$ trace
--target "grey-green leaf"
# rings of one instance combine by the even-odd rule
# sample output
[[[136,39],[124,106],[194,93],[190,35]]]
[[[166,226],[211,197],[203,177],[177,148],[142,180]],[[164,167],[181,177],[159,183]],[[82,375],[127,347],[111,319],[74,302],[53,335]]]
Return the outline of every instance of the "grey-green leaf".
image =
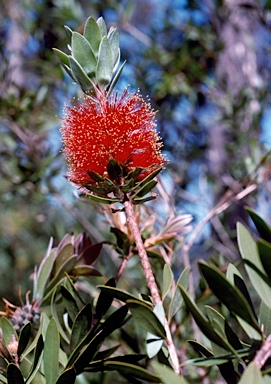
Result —
[[[104,86],[110,83],[112,77],[114,66],[113,57],[110,45],[108,40],[106,36],[104,36],[101,42],[98,55],[98,60],[96,72],[96,78],[100,86]]]
[[[94,84],[91,80],[87,75],[81,65],[71,56],[69,56],[70,63],[70,67],[72,72],[72,75],[76,80],[81,87],[84,92],[86,92],[94,88]]]
[[[76,32],[73,32],[72,39],[72,54],[75,59],[82,67],[87,76],[93,77],[95,74],[97,64],[97,60],[93,51],[91,47],[86,38],[82,35]]]
[[[101,33],[102,37],[106,36],[107,32],[106,24],[105,23],[103,18],[101,16],[99,19],[98,17],[97,23]]]
[[[163,270],[162,290],[162,300],[164,300],[164,299],[168,293],[172,285],[173,279],[173,273],[169,265],[167,264],[165,264]]]
[[[54,48],[53,49],[54,52],[62,62],[63,63],[68,66],[69,66],[69,56],[63,52],[58,49]]]
[[[89,17],[85,25],[84,30],[84,36],[90,45],[96,57],[98,56],[98,54],[100,43],[102,39],[102,37],[100,29],[96,21],[93,17]]]
[[[184,269],[177,282],[174,295],[170,303],[169,312],[169,318],[171,319],[178,311],[181,307],[183,303],[183,298],[180,291],[179,286],[180,284],[186,290],[187,290],[189,282],[189,276],[190,270],[188,267]]]

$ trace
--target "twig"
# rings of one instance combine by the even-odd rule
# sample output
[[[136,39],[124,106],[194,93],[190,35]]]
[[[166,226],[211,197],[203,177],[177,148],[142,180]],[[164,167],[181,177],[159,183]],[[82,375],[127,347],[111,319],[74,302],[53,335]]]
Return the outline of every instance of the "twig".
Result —
[[[253,361],[260,369],[264,366],[265,363],[271,355],[271,335],[269,335],[263,343],[261,347],[257,352]]]
[[[131,199],[129,197],[124,203],[125,210],[127,217],[127,221],[133,234],[144,272],[147,282],[154,304],[162,303],[159,292],[146,251],[144,246],[138,226],[136,220]],[[166,342],[171,360],[173,368],[176,374],[181,374],[180,366],[177,353],[172,337],[167,319],[166,318],[164,326],[166,334]]]

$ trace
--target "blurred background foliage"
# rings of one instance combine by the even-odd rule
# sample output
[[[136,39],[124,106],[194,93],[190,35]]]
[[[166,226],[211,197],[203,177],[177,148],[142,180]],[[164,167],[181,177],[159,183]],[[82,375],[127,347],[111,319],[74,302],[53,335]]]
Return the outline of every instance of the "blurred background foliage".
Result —
[[[160,203],[148,203],[145,214],[148,219],[161,205],[164,212],[157,212],[164,217],[173,213],[191,213],[194,217],[194,228],[204,218],[223,196],[236,195],[252,183],[255,187],[245,200],[230,201],[230,207],[218,216],[214,215],[202,232],[198,231],[189,249],[191,262],[200,255],[204,257],[220,255],[231,260],[237,260],[235,224],[237,220],[247,221],[242,205],[247,204],[255,208],[270,222],[270,164],[269,160],[271,111],[270,107],[271,1],[246,0],[194,0],[120,0],[95,1],[51,0],[2,0],[0,18],[0,131],[1,135],[0,148],[0,209],[1,213],[0,230],[0,295],[16,303],[18,299],[18,287],[22,286],[23,293],[31,286],[30,277],[34,266],[42,259],[51,235],[56,245],[67,232],[79,233],[84,229],[94,241],[114,240],[103,214],[90,202],[78,200],[74,189],[66,179],[59,132],[63,105],[82,95],[62,71],[58,58],[53,54],[52,47],[66,51],[67,40],[63,24],[81,33],[86,19],[91,15],[95,18],[103,16],[108,26],[113,25],[119,29],[122,60],[128,60],[117,88],[121,90],[129,83],[131,91],[140,88],[142,95],[149,95],[153,108],[157,110],[157,125],[164,142],[164,151],[170,161],[162,175],[159,189]],[[117,254],[105,246],[99,266],[107,276],[115,276],[120,264]],[[135,261],[131,260],[125,284],[141,284],[142,276]],[[174,255],[175,268],[180,272],[189,259],[183,260],[182,250],[179,246]]]

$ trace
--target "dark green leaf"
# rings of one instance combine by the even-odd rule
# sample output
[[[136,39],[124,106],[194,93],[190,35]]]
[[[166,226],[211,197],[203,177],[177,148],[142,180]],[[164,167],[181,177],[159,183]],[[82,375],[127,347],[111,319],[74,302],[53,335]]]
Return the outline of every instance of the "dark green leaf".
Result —
[[[263,219],[254,211],[250,208],[249,207],[245,207],[245,209],[251,218],[257,229],[261,237],[266,241],[270,243],[271,243],[271,229]]]
[[[196,352],[204,356],[208,357],[212,357],[213,355],[213,353],[202,344],[194,340],[188,340],[188,342],[193,348]]]
[[[92,309],[90,304],[87,304],[77,315],[75,319],[74,323],[72,327],[72,331],[70,345],[71,350],[75,350],[74,349],[88,332],[91,328],[92,322]]]
[[[29,321],[21,330],[19,337],[18,352],[18,354],[19,358],[26,348],[29,342],[30,338],[31,330],[31,325]]]
[[[98,54],[100,43],[102,39],[102,37],[100,29],[96,21],[93,17],[89,17],[86,22],[84,29],[84,37],[86,38],[90,45],[97,58]]]
[[[127,300],[127,304],[133,316],[133,317],[146,331],[151,333],[164,339],[166,338],[166,335],[165,330],[163,325],[147,304],[140,302],[137,300]]]
[[[137,197],[133,198],[132,203],[135,205],[143,204],[144,203],[155,199],[156,197],[155,193],[154,195],[153,193],[151,196],[140,198]]]
[[[271,244],[269,243],[264,240],[260,239],[257,243],[259,254],[264,270],[267,276],[271,279]]]
[[[139,302],[142,302],[148,305],[149,305],[150,308],[152,308],[152,306],[144,301],[129,293],[125,291],[114,287],[108,286],[98,285],[98,286],[104,294],[112,298],[115,298],[123,302],[125,302],[128,300],[135,300]]]
[[[60,290],[61,294],[64,304],[65,307],[71,320],[74,321],[74,320],[79,309],[75,299],[73,296],[65,286],[61,285]]]
[[[133,189],[133,190],[137,190],[140,189],[151,180],[155,177],[161,172],[163,168],[161,167],[156,169],[145,178],[141,181],[137,183],[136,184],[134,188]]]
[[[97,355],[95,357],[96,360],[103,360],[111,356],[120,346],[119,344],[113,347],[102,351],[97,353]]]
[[[248,265],[248,262],[252,263],[261,273],[267,277],[263,268],[259,255],[257,246],[255,242],[248,231],[241,223],[237,223],[237,236],[238,244],[242,259],[246,261],[246,270],[253,285],[258,294],[265,304],[271,307],[271,303],[270,299],[271,295],[271,288],[255,269]]]
[[[107,312],[111,305],[113,300],[113,297],[107,294],[107,292],[102,290],[98,298],[96,306],[96,317],[99,319],[101,319],[103,315]],[[115,288],[116,285],[115,280],[116,279],[113,278],[109,279],[104,287],[105,287],[105,290],[108,287]]]
[[[241,291],[244,295],[251,307],[252,308],[253,308],[251,300],[248,292],[246,292],[246,287],[241,283],[241,279],[243,282],[242,276],[235,266],[231,264],[228,265],[227,274],[227,278],[234,286],[235,282],[236,282],[241,289],[240,288]],[[242,319],[240,317],[236,316],[238,322],[248,336],[253,340],[261,340],[261,336],[258,331],[257,331],[250,325]],[[252,310],[255,316],[256,318],[255,312],[256,311]],[[241,347],[239,347],[235,349],[239,349]]]
[[[20,370],[15,364],[12,363],[8,365],[7,370],[7,380],[8,384],[24,384],[25,382],[22,374]]]
[[[133,198],[135,199],[139,197],[143,197],[148,193],[156,186],[157,182],[156,180],[150,180],[150,181],[140,188],[135,194]]]
[[[93,77],[94,76],[96,71],[97,61],[94,53],[93,52],[91,47],[86,38],[79,33],[75,32],[73,32],[72,39],[72,54],[76,61],[80,64],[87,76]]]
[[[95,268],[89,265],[81,265],[73,268],[73,269],[70,273],[71,276],[95,276],[99,277],[103,275]]]
[[[111,180],[116,180],[120,179],[123,175],[123,171],[121,166],[119,162],[112,158],[111,157],[107,165],[107,172]]]
[[[60,340],[59,333],[55,319],[51,318],[46,331],[44,346],[44,375],[46,380],[46,384],[55,384],[56,381],[59,375],[59,354]]]
[[[213,266],[209,266],[206,262],[199,262],[199,267],[201,272],[208,284],[211,289],[215,295],[229,310],[240,317],[248,323],[260,333],[260,329],[256,319],[247,301],[239,289],[232,285],[221,272],[219,269]]]
[[[187,291],[180,285],[179,286],[188,310],[190,311],[195,321],[204,335],[217,345],[225,349],[233,352],[233,349],[226,339],[215,330],[210,323],[206,317],[200,310],[192,300]]]
[[[98,196],[97,196],[93,194],[87,194],[86,196],[90,199],[94,201],[95,202],[101,203],[104,204],[110,204],[115,203],[120,201],[120,199],[116,198],[105,198]]]
[[[128,312],[127,306],[125,305],[110,315],[102,325],[97,333],[93,338],[81,351],[74,363],[74,367],[77,374],[81,373],[85,368],[93,359],[99,350],[99,349],[106,337],[110,335],[113,331],[121,327]],[[73,361],[75,356],[73,353],[70,357],[68,364],[70,365]]]
[[[204,357],[187,360],[182,364],[186,365],[192,365],[206,367],[211,367],[211,366],[224,364],[231,360],[236,359],[236,357],[237,353],[240,358],[244,358],[249,356],[250,351],[249,347],[245,349],[241,350],[236,350],[234,354],[232,353],[226,353],[221,355],[215,356],[211,355],[209,358]]]
[[[2,331],[4,340],[5,341],[5,345],[8,346],[9,343],[13,341],[14,341],[14,337],[17,341],[18,337],[17,334],[15,330],[9,321],[6,317],[2,316],[0,320],[0,327]]]
[[[76,374],[74,368],[70,368],[66,370],[61,374],[56,382],[56,384],[74,384],[76,380]]]
[[[113,57],[110,45],[108,40],[106,36],[105,35],[102,39],[99,49],[98,58],[98,60],[96,72],[96,78],[98,82],[99,85],[102,86],[109,84],[111,80],[113,72],[114,66]]]
[[[124,362],[117,362],[107,361],[104,363],[105,369],[111,370],[115,370],[122,374],[127,375],[131,375],[131,376],[145,381],[150,382],[160,383],[160,378],[147,370],[139,366],[131,364]]]
[[[32,375],[38,368],[40,366],[42,355],[44,345],[43,338],[42,334],[39,335],[36,346],[34,352],[34,359],[32,365],[31,370],[29,373],[27,380],[31,382],[30,379]]]

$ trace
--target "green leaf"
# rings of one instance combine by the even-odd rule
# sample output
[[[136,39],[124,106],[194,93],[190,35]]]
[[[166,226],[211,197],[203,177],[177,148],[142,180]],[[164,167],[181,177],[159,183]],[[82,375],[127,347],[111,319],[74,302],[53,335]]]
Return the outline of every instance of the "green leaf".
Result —
[[[46,284],[48,281],[53,267],[56,255],[56,250],[52,250],[53,239],[52,237],[48,246],[47,252],[44,258],[41,263],[37,273],[37,279],[36,288],[33,293],[33,298],[38,300],[42,300],[43,297]]]
[[[14,341],[14,337],[17,341],[18,337],[17,334],[15,330],[9,321],[6,317],[2,316],[0,320],[0,326],[2,330],[3,336],[5,342],[6,348],[10,342]]]
[[[263,326],[263,332],[265,336],[269,336],[267,335],[271,334],[271,310],[269,306],[267,306],[262,300],[260,307],[260,324],[262,328]]]
[[[163,344],[163,338],[157,336],[149,332],[148,332],[146,338],[147,342],[146,351],[147,349],[147,354],[150,359],[157,355],[157,354],[160,350]],[[165,322],[165,314],[162,302],[161,302],[157,304],[156,304],[154,308],[153,312],[164,326]]]
[[[173,297],[170,303],[169,312],[169,318],[171,319],[178,311],[181,307],[183,303],[183,298],[180,291],[179,286],[180,284],[186,290],[187,290],[189,282],[189,276],[190,270],[187,266],[182,272],[176,284],[175,292]]]
[[[206,262],[200,261],[199,266],[201,272],[208,284],[211,289],[215,295],[231,312],[240,317],[244,320],[260,333],[260,329],[256,319],[247,301],[239,289],[232,285],[226,278],[219,269],[213,266],[209,266]]]
[[[3,383],[7,384],[7,378],[0,373],[0,379]]]
[[[74,349],[80,342],[89,331],[90,331],[92,323],[92,309],[90,304],[87,304],[77,315],[75,319],[72,327],[72,331],[70,345],[71,350],[75,350]]]
[[[117,180],[123,176],[123,170],[119,162],[112,158],[110,158],[108,163],[107,166],[107,172],[111,180]]]
[[[114,370],[115,370],[119,372],[124,375],[130,375],[133,377],[149,382],[160,383],[160,378],[156,375],[143,368],[139,366],[123,362],[111,361],[106,361],[104,364],[105,369]]]
[[[59,284],[65,276],[67,274],[69,274],[76,264],[78,255],[74,255],[72,256],[71,256],[61,265],[53,279],[50,282],[47,287],[45,291],[45,296]]]
[[[266,241],[270,243],[271,243],[271,229],[267,223],[254,211],[250,208],[249,207],[245,207],[245,209],[251,218],[259,233],[262,238]]]
[[[97,269],[89,265],[83,265],[85,264],[79,266],[75,266],[70,273],[70,275],[75,277],[80,276],[92,276],[101,277],[102,275]]]
[[[257,243],[258,250],[259,254],[263,267],[264,270],[267,276],[271,279],[271,256],[270,258],[271,252],[271,244],[267,242],[264,240],[260,239]]]
[[[236,350],[234,354],[232,353],[227,353],[216,356],[212,355],[208,358],[204,357],[196,358],[188,360],[187,360],[182,364],[185,365],[193,365],[201,367],[211,367],[215,365],[216,365],[220,366],[225,364],[231,360],[236,359],[236,355],[237,353],[239,357],[244,359],[248,357],[250,353],[250,348],[245,348],[247,349],[240,350]]]
[[[73,32],[69,27],[65,25],[64,28],[67,36],[69,40],[70,43],[71,41]]]
[[[46,380],[46,384],[55,384],[56,381],[59,375],[59,356],[60,340],[59,333],[55,319],[51,318],[46,331],[44,346],[44,375]]]
[[[111,80],[113,72],[114,66],[113,57],[110,45],[108,40],[106,36],[105,35],[102,39],[99,50],[98,56],[98,60],[96,72],[96,78],[98,82],[99,85],[102,86],[107,85]]]
[[[251,362],[247,367],[242,375],[240,380],[238,384],[263,384],[263,380],[260,368],[253,362]]]
[[[76,374],[74,368],[70,368],[66,370],[59,376],[59,377],[56,382],[56,384],[74,384],[76,380]]]
[[[57,255],[55,259],[55,262],[53,271],[53,275],[57,275],[56,274],[62,266],[70,257],[74,255],[74,251],[73,246],[70,242],[63,247]]]
[[[162,290],[162,300],[164,300],[172,285],[173,279],[173,273],[169,265],[167,264],[165,264],[163,269],[163,273]]]
[[[52,295],[51,302],[51,309],[52,315],[57,324],[58,329],[62,338],[64,339],[67,344],[69,344],[69,339],[66,334],[63,328],[59,318],[58,311],[58,306],[55,302],[55,298],[58,291],[58,288],[56,288],[53,293]]]
[[[240,252],[243,260],[251,263],[255,265],[263,275],[266,275],[261,262],[258,251],[257,246],[255,242],[248,231],[241,223],[237,223],[237,238]],[[271,298],[271,288],[260,276],[254,269],[250,266],[246,264],[245,267],[252,284],[260,297],[264,301],[266,305],[271,307],[270,296]]]
[[[70,62],[69,61],[69,56],[63,52],[58,49],[54,48],[53,49],[54,52],[62,62],[63,63],[67,66],[69,66]]]
[[[70,64],[70,68],[72,72],[72,76],[81,87],[84,92],[87,92],[94,88],[94,84],[90,78],[88,77],[83,68],[72,56],[69,56]]]
[[[137,300],[127,300],[127,304],[133,316],[133,317],[146,331],[151,333],[164,339],[166,338],[166,335],[165,330],[163,325],[154,313],[146,303],[140,302]]]
[[[96,71],[97,61],[95,56],[90,45],[85,37],[79,33],[75,32],[73,32],[72,39],[72,54],[76,61],[81,65],[84,70],[84,71],[88,76],[92,77],[94,76]]]
[[[208,321],[206,317],[200,310],[192,300],[190,296],[186,290],[180,285],[179,286],[180,289],[188,310],[190,311],[195,321],[204,335],[217,345],[223,348],[232,352],[233,352],[233,349],[226,339],[216,331]]]
[[[25,382],[22,374],[20,370],[15,364],[12,363],[8,365],[7,370],[7,380],[8,384],[24,384]]]
[[[84,29],[84,36],[87,40],[91,47],[96,57],[98,56],[98,54],[100,43],[102,39],[102,37],[100,29],[96,21],[93,17],[89,17],[86,22]]]
[[[18,357],[20,357],[26,348],[29,342],[30,338],[31,330],[31,325],[29,321],[21,330],[19,337],[18,350]]]
[[[152,305],[147,303],[147,302],[142,300],[131,294],[125,291],[114,287],[103,285],[98,285],[97,287],[101,289],[102,292],[104,292],[104,294],[112,298],[115,298],[123,302],[125,302],[128,300],[135,300],[139,302],[142,302],[148,305],[149,305],[150,308],[152,308]]]
[[[155,371],[159,376],[162,383],[165,384],[188,384],[184,377],[175,374],[175,373],[172,369],[165,365],[160,364],[157,362],[153,362],[152,365]]]

